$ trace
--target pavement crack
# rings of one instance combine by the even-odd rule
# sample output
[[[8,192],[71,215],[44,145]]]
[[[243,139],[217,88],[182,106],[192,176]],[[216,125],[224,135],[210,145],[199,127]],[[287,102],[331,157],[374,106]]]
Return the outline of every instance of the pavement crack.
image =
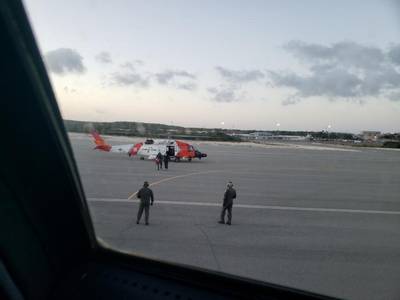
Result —
[[[207,234],[202,228],[203,227],[199,226],[196,225],[200,231],[204,236],[206,240],[215,261],[217,268],[218,271],[222,271],[221,268],[220,264],[215,253],[213,246]]]

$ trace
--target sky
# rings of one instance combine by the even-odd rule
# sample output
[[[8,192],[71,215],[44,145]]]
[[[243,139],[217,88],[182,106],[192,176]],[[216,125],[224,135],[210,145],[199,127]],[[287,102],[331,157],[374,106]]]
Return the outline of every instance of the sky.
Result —
[[[385,132],[400,132],[400,6],[394,1],[330,1],[326,0],[292,1],[205,1],[152,0],[144,1],[24,0],[25,4],[64,119],[93,121],[136,121],[195,127],[271,130],[289,130],[325,130],[357,133],[363,130],[377,130]]]

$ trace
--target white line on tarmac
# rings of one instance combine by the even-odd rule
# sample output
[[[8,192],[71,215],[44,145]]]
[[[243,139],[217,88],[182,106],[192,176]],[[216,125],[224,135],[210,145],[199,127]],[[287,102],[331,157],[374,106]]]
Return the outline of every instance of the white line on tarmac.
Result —
[[[394,211],[372,210],[351,209],[329,208],[298,207],[284,206],[255,205],[235,204],[234,207],[237,208],[262,209],[271,210],[277,210],[300,211],[323,212],[342,213],[365,214],[397,215],[400,215],[400,211]],[[220,207],[222,203],[200,202],[174,201],[156,201],[155,204],[183,205],[192,206],[199,206]],[[109,202],[132,203],[138,203],[138,200],[119,199],[113,198],[86,198],[90,202]]]

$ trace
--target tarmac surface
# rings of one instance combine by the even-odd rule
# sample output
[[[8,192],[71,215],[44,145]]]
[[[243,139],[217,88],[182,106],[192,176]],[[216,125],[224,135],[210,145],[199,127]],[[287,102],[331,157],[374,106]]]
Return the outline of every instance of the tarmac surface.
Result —
[[[94,151],[91,139],[88,135],[70,134],[71,140],[98,238],[111,246],[134,254],[211,269],[347,299],[400,299],[400,150],[338,148],[314,145],[266,145],[194,142],[195,146],[208,154],[208,158],[190,162],[170,163],[168,170],[156,171],[154,162],[130,158],[126,155]],[[144,180],[150,181],[156,200],[150,211],[150,226],[136,225],[135,221],[138,205],[135,193],[142,185]],[[232,226],[217,224],[226,183],[232,181],[239,197],[235,200]],[[132,143],[139,139],[104,137],[112,144]]]

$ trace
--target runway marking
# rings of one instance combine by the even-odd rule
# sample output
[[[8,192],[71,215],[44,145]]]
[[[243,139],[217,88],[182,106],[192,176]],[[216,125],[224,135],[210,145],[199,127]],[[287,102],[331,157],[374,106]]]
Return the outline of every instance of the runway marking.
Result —
[[[255,209],[276,210],[299,211],[324,212],[341,213],[366,214],[396,215],[400,215],[400,211],[369,210],[357,209],[326,208],[304,207],[280,206],[261,205],[257,205],[235,204],[233,208],[244,208]],[[155,204],[181,205],[192,206],[221,207],[222,203],[202,202],[174,201],[156,201]],[[119,199],[113,198],[88,198],[87,200],[91,202],[109,202],[132,203],[138,203],[140,200]]]
[[[219,172],[223,172],[220,170],[212,170],[210,171],[196,172],[192,173],[184,174],[166,178],[163,179],[152,183],[149,186],[159,185],[158,184],[172,180],[179,178],[205,174]],[[128,200],[132,199],[138,192],[139,191],[136,191],[128,197]]]

